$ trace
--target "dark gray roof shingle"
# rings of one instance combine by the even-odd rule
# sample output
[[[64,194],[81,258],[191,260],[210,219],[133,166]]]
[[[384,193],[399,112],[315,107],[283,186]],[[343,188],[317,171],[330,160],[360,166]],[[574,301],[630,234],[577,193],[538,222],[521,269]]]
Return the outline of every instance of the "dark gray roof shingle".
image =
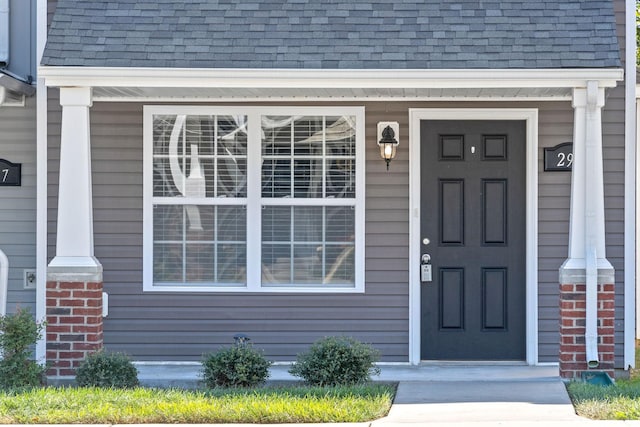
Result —
[[[620,62],[612,1],[590,0],[422,0],[184,0],[125,0],[93,1],[59,0],[41,64],[51,66],[221,68],[381,69],[542,68],[593,68],[620,67]]]

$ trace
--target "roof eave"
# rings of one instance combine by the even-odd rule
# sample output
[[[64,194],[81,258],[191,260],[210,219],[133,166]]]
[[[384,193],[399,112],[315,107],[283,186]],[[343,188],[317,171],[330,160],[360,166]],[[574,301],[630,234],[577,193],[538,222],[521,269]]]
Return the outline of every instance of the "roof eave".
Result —
[[[221,69],[175,68],[80,67],[41,66],[38,71],[40,77],[44,78],[47,86],[54,87],[86,86],[91,87],[159,87],[246,88],[451,88],[564,88],[584,87],[588,81],[598,81],[601,88],[614,87],[625,78],[623,68],[497,69],[381,70],[341,69]]]

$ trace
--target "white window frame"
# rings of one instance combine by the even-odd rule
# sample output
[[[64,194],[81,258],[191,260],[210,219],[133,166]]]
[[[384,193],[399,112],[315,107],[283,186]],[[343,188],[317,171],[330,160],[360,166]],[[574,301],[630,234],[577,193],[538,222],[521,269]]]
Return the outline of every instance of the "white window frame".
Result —
[[[364,281],[365,219],[365,107],[356,107],[246,106],[197,106],[175,105],[144,106],[143,146],[143,292],[261,292],[276,293],[280,292],[311,293],[363,293],[365,289]],[[247,257],[247,285],[233,286],[164,285],[160,286],[153,284],[153,120],[154,115],[246,115],[248,123],[247,146]],[[269,115],[282,116],[311,116],[352,116],[356,117],[355,190],[355,198],[353,204],[355,211],[355,231],[354,286],[350,287],[325,285],[270,285],[262,286],[261,261],[261,208],[263,200],[261,194],[262,146],[260,117]],[[317,200],[295,199],[273,199],[267,204],[272,205],[318,206]],[[322,206],[341,204],[333,199],[324,199]]]

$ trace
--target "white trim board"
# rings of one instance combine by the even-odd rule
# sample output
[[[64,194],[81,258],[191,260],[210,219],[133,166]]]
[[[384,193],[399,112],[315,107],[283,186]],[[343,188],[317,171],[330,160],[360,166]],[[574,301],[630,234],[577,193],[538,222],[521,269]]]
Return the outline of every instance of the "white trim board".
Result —
[[[635,49],[626,49],[625,58],[626,77],[625,82],[625,187],[624,269],[624,369],[630,367],[635,368],[636,315],[637,311],[636,299],[637,255],[637,146],[636,124],[637,120],[636,111],[636,30],[636,4],[630,1],[625,1],[625,40],[626,46],[634,46]]]
[[[447,109],[409,109],[410,140],[409,147],[410,169],[410,211],[409,224],[410,228],[409,289],[409,363],[416,365],[420,363],[421,328],[420,317],[421,310],[420,303],[421,284],[419,274],[421,232],[420,227],[420,121],[425,120],[524,120],[526,124],[526,336],[526,364],[531,365],[538,365],[538,113],[538,109],[496,108],[451,108]]]
[[[41,66],[38,70],[39,75],[45,78],[47,86],[162,87],[275,88],[499,88],[552,87],[585,87],[588,80],[598,80],[601,87],[615,87],[623,78],[624,70],[620,68],[610,69],[456,69],[430,70],[371,70],[353,69],[349,70],[293,69],[214,69],[99,67],[67,67]]]

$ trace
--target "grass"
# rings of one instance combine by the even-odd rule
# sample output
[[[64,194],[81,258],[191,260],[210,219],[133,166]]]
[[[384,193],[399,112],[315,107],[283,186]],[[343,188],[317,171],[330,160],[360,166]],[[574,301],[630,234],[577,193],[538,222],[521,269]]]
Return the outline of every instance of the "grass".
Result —
[[[277,387],[246,390],[223,390],[199,391],[176,389],[160,389],[138,388],[129,390],[92,388],[41,388],[28,390],[0,392],[0,424],[86,424],[201,423],[312,423],[335,422],[365,422],[385,416],[390,409],[394,394],[394,386],[380,384],[371,384],[360,386],[327,388],[309,387]]]
[[[631,380],[618,380],[614,386],[607,387],[603,386],[577,382],[569,383],[567,386],[568,391],[578,415],[594,419],[609,420],[640,420],[640,379],[633,379]]]
[[[607,387],[583,383],[574,382],[567,385],[568,391],[578,415],[594,419],[609,420],[640,420],[640,369],[631,370],[630,380],[617,380],[615,385]],[[640,348],[636,342],[636,366],[640,368]]]

